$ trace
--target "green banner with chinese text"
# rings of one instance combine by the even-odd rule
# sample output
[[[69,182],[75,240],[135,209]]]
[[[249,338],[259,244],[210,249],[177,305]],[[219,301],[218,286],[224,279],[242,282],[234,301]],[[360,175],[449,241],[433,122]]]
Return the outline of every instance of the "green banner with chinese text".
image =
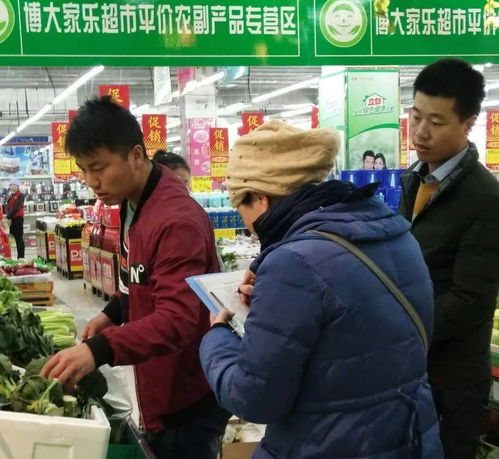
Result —
[[[427,63],[444,56],[455,55],[474,62],[499,62],[499,9],[497,3],[485,0],[390,0],[247,0],[158,0],[98,1],[91,3],[78,0],[0,0],[0,64],[5,65],[251,65],[358,65]]]

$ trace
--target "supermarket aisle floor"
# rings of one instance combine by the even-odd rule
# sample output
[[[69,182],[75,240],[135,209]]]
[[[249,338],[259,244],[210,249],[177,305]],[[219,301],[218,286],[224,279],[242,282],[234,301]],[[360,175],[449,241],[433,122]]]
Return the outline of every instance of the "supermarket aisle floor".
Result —
[[[92,290],[91,286],[87,284],[86,290],[82,279],[68,280],[59,274],[54,272],[54,292],[56,296],[56,304],[64,304],[74,313],[78,329],[79,331],[87,321],[92,318],[100,312],[105,304],[104,300],[92,294]]]

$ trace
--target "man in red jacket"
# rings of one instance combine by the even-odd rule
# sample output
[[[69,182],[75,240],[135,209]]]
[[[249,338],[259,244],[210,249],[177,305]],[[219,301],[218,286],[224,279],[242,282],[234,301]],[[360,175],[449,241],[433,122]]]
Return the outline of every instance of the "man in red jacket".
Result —
[[[10,222],[10,233],[14,238],[16,242],[17,254],[18,259],[23,259],[25,255],[24,230],[24,196],[19,189],[20,181],[16,178],[12,178],[10,182],[10,188],[11,194],[7,201],[7,212],[6,217]]]
[[[202,373],[198,355],[200,340],[209,328],[209,313],[185,282],[185,277],[219,271],[213,233],[207,214],[189,195],[183,183],[167,168],[148,161],[140,127],[133,115],[127,110],[112,102],[109,96],[87,102],[72,121],[66,140],[66,148],[82,169],[86,182],[106,205],[121,204],[121,245],[120,290],[100,314],[88,323],[81,334],[84,343],[58,353],[44,367],[42,375],[76,384],[85,374],[104,364],[119,365],[135,365],[137,391],[142,426],[147,433],[152,448],[158,458],[216,459],[220,436],[224,433],[229,414],[218,405]]]

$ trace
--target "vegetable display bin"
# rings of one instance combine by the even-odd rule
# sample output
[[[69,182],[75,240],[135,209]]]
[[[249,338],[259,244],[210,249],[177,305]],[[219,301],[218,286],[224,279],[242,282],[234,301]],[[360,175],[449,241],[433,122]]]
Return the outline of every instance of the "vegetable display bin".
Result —
[[[92,405],[90,419],[82,419],[0,411],[0,458],[5,459],[105,459],[108,446],[110,431],[110,425],[102,409]]]

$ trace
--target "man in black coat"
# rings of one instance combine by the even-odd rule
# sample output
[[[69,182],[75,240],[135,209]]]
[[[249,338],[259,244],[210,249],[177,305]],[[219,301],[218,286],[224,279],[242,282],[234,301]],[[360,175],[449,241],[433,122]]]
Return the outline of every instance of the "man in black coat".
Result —
[[[464,61],[446,59],[434,63],[422,70],[414,83],[414,101],[410,121],[410,127],[419,160],[401,178],[403,192],[399,212],[412,222],[412,232],[420,244],[434,284],[435,304],[435,320],[433,340],[428,357],[428,371],[440,420],[441,436],[447,459],[475,459],[484,408],[488,401],[491,379],[490,357],[489,353],[493,319],[499,282],[499,181],[480,163],[476,146],[468,141],[468,135],[475,122],[485,95],[483,76]]]

